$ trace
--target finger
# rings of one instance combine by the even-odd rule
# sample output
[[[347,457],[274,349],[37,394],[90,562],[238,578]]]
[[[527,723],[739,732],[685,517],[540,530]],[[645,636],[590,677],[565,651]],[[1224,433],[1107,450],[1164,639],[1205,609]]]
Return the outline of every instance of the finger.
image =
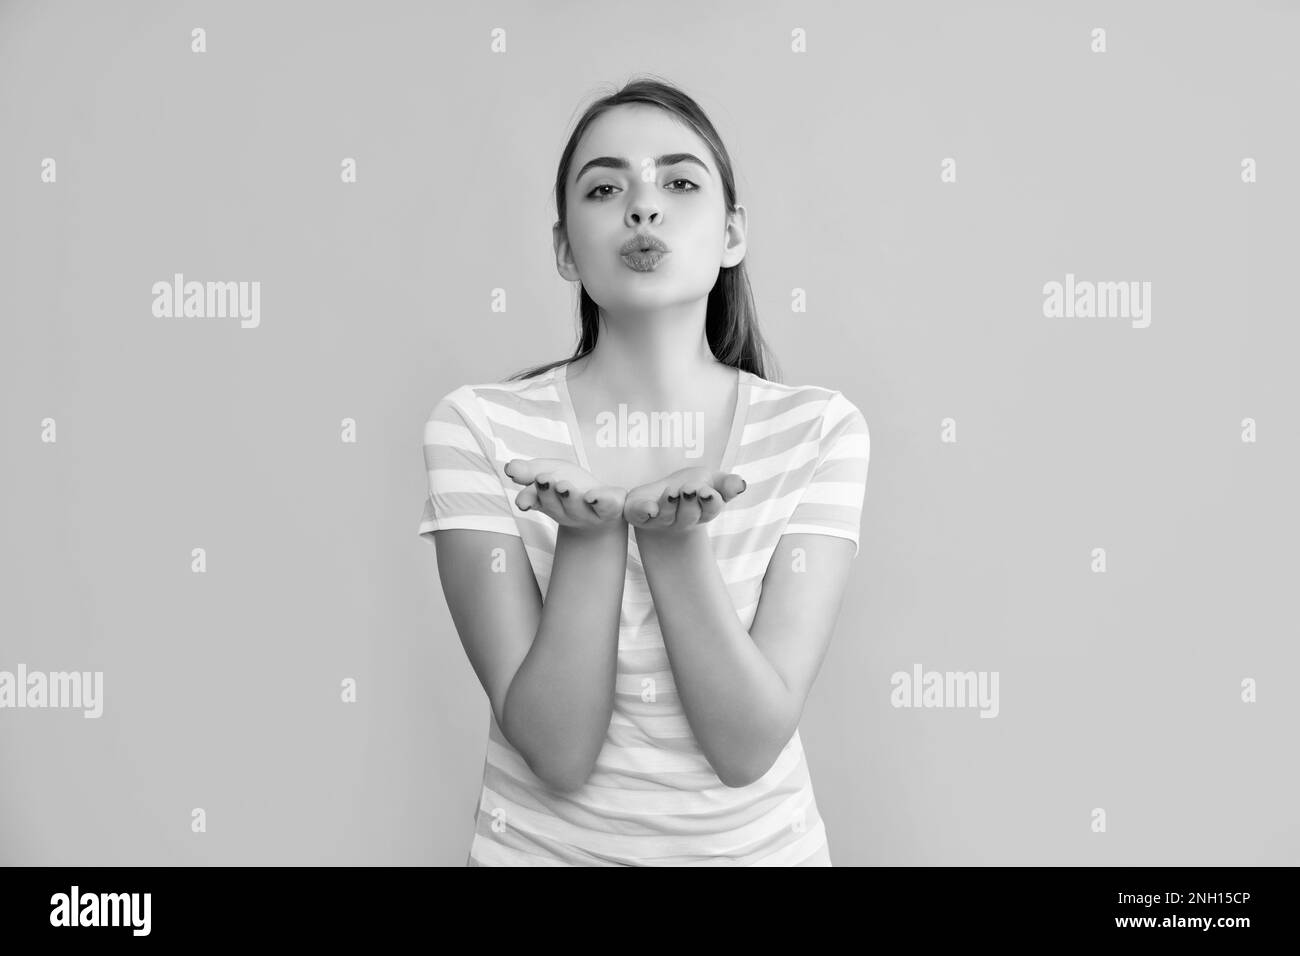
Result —
[[[624,508],[624,517],[628,523],[638,527],[646,527],[656,519],[660,512],[660,506],[658,502],[650,498],[644,496],[635,498],[630,497],[626,500]]]
[[[652,523],[656,527],[669,527],[675,522],[678,506],[681,499],[679,487],[673,485],[666,485],[661,494],[659,502],[659,513]]]
[[[534,481],[534,486],[541,507],[552,517],[563,514],[564,510],[556,491],[554,476],[549,472],[544,472],[537,475]]]
[[[540,505],[538,501],[535,486],[530,484],[522,490],[516,497],[515,502],[517,507],[522,511],[526,511],[539,509]]]
[[[528,485],[532,483],[536,468],[532,462],[524,459],[513,459],[504,466],[504,472],[512,481],[522,485]]]
[[[660,508],[656,495],[644,486],[625,493],[623,509],[623,517],[629,524],[639,527],[644,527],[658,515]]]
[[[623,513],[625,495],[620,495],[613,486],[604,486],[591,489],[586,493],[584,499],[600,519],[606,520]]]
[[[697,495],[700,511],[699,523],[707,523],[717,517],[722,512],[723,504],[721,496],[711,485],[705,484],[699,488]]]
[[[549,471],[555,471],[567,466],[567,462],[556,459],[540,458],[542,459],[512,459],[504,468],[505,474],[518,484],[525,485],[533,483],[539,474]]]
[[[677,504],[675,526],[683,530],[699,523],[700,511],[698,500],[697,483],[689,482],[683,484],[680,491],[680,498]]]
[[[567,479],[562,479],[555,482],[554,487],[564,513],[572,520],[576,522],[589,522],[595,517],[594,512],[584,499],[582,495],[578,493],[575,485]]]
[[[724,502],[729,502],[746,490],[747,484],[742,477],[734,473],[718,472],[709,484],[720,493]]]

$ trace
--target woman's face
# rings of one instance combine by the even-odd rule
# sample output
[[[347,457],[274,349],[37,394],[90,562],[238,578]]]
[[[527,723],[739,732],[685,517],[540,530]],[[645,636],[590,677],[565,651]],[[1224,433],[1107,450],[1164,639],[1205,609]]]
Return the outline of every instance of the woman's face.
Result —
[[[740,206],[728,224],[722,182],[708,146],[694,131],[665,110],[644,104],[627,104],[606,111],[587,128],[573,155],[568,174],[566,204],[567,230],[554,229],[557,265],[564,278],[581,281],[591,298],[607,311],[624,312],[671,307],[707,298],[722,267],[734,265],[744,259],[745,210]],[[659,239],[669,250],[656,259],[625,253],[626,244],[645,233]]]

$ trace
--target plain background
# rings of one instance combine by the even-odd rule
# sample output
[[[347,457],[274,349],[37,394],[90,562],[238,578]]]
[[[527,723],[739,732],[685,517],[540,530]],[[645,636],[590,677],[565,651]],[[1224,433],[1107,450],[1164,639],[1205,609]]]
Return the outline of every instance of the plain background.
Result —
[[[750,216],[749,267],[762,325],[786,382],[839,389],[866,414],[873,443],[860,553],[832,646],[800,725],[835,864],[1300,864],[1296,614],[1297,324],[1300,14],[1290,3],[661,3],[0,3],[0,437],[3,441],[0,669],[104,671],[105,712],[0,710],[0,864],[463,864],[480,782],[489,708],[448,617],[431,544],[416,535],[426,485],[420,443],[425,416],[446,392],[573,353],[575,289],[556,275],[551,244],[555,166],[573,122],[591,99],[642,73],[666,77],[696,98],[721,130]],[[1000,715],[890,707],[891,673],[924,669],[1000,672]],[[261,281],[261,322],[152,317],[152,284],[177,272],[197,281]],[[1044,318],[1042,285],[1070,273],[1087,280],[1152,282],[1152,321]],[[359,702],[340,703],[340,681],[358,680]],[[359,183],[340,183],[343,158],[357,159]],[[58,444],[39,441],[43,418],[57,420]],[[202,26],[209,51],[190,53],[190,29]],[[57,159],[57,184],[39,181],[44,157]],[[1092,28],[1106,28],[1108,52],[1090,52]],[[190,572],[193,547],[207,549],[207,573]],[[1256,158],[1258,183],[1241,182],[1242,158]],[[490,312],[492,289],[507,289],[508,312]],[[944,157],[957,159],[957,183],[939,181]],[[1240,701],[1242,679],[1258,681],[1258,703]],[[1091,572],[1092,548],[1106,548],[1108,572]],[[939,442],[946,417],[957,420],[958,443]],[[342,419],[356,419],[359,441],[340,441]],[[790,52],[793,29],[807,30],[807,53]],[[793,289],[807,290],[808,312],[791,312]],[[1245,417],[1258,422],[1258,442],[1240,441]],[[206,810],[207,832],[190,832],[194,807]],[[489,52],[496,27],[506,30],[507,53]],[[1092,832],[1092,809],[1106,809],[1107,832]]]

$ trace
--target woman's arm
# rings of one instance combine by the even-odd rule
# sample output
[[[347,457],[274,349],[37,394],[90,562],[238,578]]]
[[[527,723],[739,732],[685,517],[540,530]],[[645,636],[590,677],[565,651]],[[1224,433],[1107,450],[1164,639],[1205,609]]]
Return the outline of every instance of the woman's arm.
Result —
[[[827,650],[843,598],[855,543],[830,535],[797,533],[782,535],[770,561],[752,628],[745,632],[717,564],[705,525],[681,533],[634,529],[681,704],[702,751],[725,786],[741,788],[766,774],[797,728],[807,696]]]
[[[556,548],[547,594],[536,635],[509,688],[504,705],[503,731],[522,754],[538,754],[538,764],[548,770],[547,783],[559,790],[574,790],[589,778],[608,731],[613,709],[620,621],[628,543],[627,523],[620,520],[590,530],[558,526]]]
[[[458,529],[435,532],[439,572],[449,609],[467,654],[489,698],[499,728],[537,776],[557,790],[574,790],[587,780],[604,741],[613,708],[618,635],[627,552],[627,524],[621,520],[594,530],[559,527],[547,597],[544,604],[520,537],[498,533]]]

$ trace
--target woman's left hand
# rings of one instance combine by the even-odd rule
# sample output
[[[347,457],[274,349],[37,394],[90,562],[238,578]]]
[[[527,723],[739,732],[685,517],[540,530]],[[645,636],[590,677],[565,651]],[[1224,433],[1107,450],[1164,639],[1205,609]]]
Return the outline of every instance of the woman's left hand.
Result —
[[[731,501],[745,490],[746,482],[737,473],[711,472],[703,468],[686,468],[673,473],[663,479],[629,490],[624,501],[624,520],[636,529],[658,532],[683,532],[713,520],[721,513],[724,504]]]

